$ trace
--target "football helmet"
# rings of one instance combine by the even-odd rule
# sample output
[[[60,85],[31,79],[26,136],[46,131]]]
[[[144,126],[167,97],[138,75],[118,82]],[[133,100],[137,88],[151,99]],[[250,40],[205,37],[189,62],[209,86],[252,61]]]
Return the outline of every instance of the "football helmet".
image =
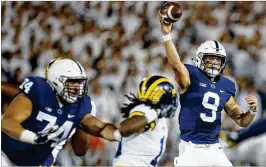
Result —
[[[209,77],[214,78],[219,75],[222,75],[224,71],[226,65],[227,57],[226,52],[224,48],[219,42],[215,41],[207,41],[203,43],[202,43],[197,50],[196,54],[196,58],[192,60],[198,68],[199,68],[209,76]],[[218,70],[213,67],[213,63],[211,68],[207,68],[205,63],[204,60],[205,56],[213,56],[218,57],[222,60],[221,61],[220,69]]]
[[[177,94],[175,89],[173,85],[166,77],[154,75],[152,75],[143,79],[139,85],[138,92],[138,98],[140,101],[147,102],[153,105],[155,109],[159,109],[163,112],[164,112],[162,116],[169,118],[174,116],[177,108]]]
[[[56,91],[59,96],[63,98],[66,102],[70,103],[74,103],[77,99],[82,97],[87,94],[87,78],[86,73],[84,69],[80,63],[74,60],[66,58],[60,58],[52,60],[46,68],[46,78],[51,84]]]

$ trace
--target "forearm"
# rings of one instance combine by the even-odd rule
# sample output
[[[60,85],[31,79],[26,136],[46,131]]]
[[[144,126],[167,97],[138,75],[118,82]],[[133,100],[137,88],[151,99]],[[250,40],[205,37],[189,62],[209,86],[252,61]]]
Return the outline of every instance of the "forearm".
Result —
[[[71,139],[72,148],[76,156],[84,156],[89,148],[89,135],[81,129],[77,128],[75,133],[74,134]]]
[[[144,116],[136,116],[129,118],[124,121],[119,125],[121,125],[119,129],[119,130],[121,134],[121,136],[125,137],[129,136],[134,133],[137,133],[143,131],[145,127],[147,124],[147,118]]]
[[[14,98],[20,91],[20,90],[17,86],[10,84],[9,84],[5,82],[1,81],[1,90],[3,94],[11,98]]]
[[[97,126],[90,126],[89,128],[85,126],[80,126],[86,133],[97,137],[101,137],[108,140],[113,141],[115,141],[116,140],[114,136],[114,132],[117,128],[112,124],[111,124],[105,123],[107,124],[103,124],[101,127]]]
[[[22,125],[14,120],[10,119],[6,118],[8,119],[4,119],[1,121],[2,131],[4,132],[8,135],[15,139],[20,140],[21,133],[25,130],[25,129],[21,126]]]
[[[230,98],[226,104],[225,105],[225,110],[230,117],[240,126],[242,127],[246,127],[251,123],[255,116],[255,112],[254,111],[252,112],[251,108],[246,112],[244,113],[242,109],[240,107],[235,101],[233,97],[230,97]]]
[[[114,131],[117,129],[113,124],[105,123],[97,119],[93,116],[89,114],[87,114],[81,121],[79,125],[79,127],[85,131],[85,132],[89,134],[97,137],[101,137],[108,140],[112,141],[116,140],[114,136]]]
[[[239,120],[239,126],[243,127],[247,127],[253,120],[255,116],[255,114],[253,114],[249,111],[247,112],[242,114]]]
[[[180,59],[180,57],[176,49],[174,44],[173,44],[172,40],[167,40],[169,41],[164,42],[166,53],[168,61],[168,62],[172,67],[176,68],[177,65],[181,63],[182,63]]]
[[[100,133],[101,137],[110,141],[117,141],[116,137],[114,135],[115,130],[117,130],[117,128],[112,124],[105,124],[104,128],[100,131]]]
[[[181,89],[181,92],[183,92],[189,87],[190,83],[190,79],[189,74],[186,68],[182,62],[181,61],[178,53],[172,41],[173,40],[169,40],[165,42],[164,43],[165,47],[167,56],[168,62],[173,70],[175,75],[175,78]]]
[[[2,131],[9,135],[10,136],[18,140],[20,140],[21,135],[23,131],[25,131],[26,130],[22,127],[21,123],[28,119],[31,114],[32,110],[32,104],[30,100],[22,93],[21,93],[13,100],[7,109],[1,121],[2,129]]]
[[[237,108],[233,110],[229,113],[232,115],[229,115],[238,125],[242,127],[246,127],[251,123],[255,116],[254,114],[250,113],[250,111],[248,111],[245,113],[239,108]]]

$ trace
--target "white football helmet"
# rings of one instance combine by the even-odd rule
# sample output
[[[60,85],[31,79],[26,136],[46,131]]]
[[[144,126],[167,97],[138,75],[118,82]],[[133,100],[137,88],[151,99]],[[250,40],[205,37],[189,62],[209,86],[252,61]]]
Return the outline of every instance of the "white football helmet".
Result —
[[[196,66],[206,73],[209,77],[214,78],[219,75],[222,75],[224,71],[226,64],[227,59],[226,52],[224,48],[219,42],[215,41],[207,41],[203,43],[202,43],[197,50],[196,54],[196,58],[194,59],[193,60]],[[220,70],[217,70],[212,68],[206,69],[205,67],[204,60],[204,56],[207,56],[205,55],[220,57],[222,62],[221,65]]]
[[[70,103],[74,103],[78,98],[82,97],[87,94],[87,77],[84,69],[80,63],[74,60],[65,58],[61,59],[52,60],[51,63],[47,66],[46,73],[47,80],[49,81],[56,91],[59,96],[63,98],[66,102]]]

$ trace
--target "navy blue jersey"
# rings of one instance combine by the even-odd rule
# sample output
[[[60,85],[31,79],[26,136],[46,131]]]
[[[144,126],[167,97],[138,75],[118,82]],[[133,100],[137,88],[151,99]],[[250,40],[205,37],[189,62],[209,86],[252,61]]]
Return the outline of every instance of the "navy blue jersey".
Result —
[[[221,112],[224,108],[226,103],[230,97],[235,95],[235,84],[230,80],[222,76],[220,78],[217,82],[211,82],[206,75],[202,70],[194,66],[185,64],[190,76],[191,84],[185,93],[181,94],[180,97],[181,110],[180,112],[179,119],[181,135],[181,139],[188,142],[189,141],[196,144],[210,144],[217,143],[221,125]]]
[[[2,132],[2,150],[8,157],[11,161],[17,165],[22,166],[37,166],[39,165],[48,166],[53,164],[58,153],[61,150],[67,139],[73,135],[76,127],[78,125],[85,115],[92,112],[92,103],[89,97],[85,96],[84,98],[80,99],[76,102],[71,104],[66,104],[60,107],[54,91],[47,81],[45,79],[38,77],[27,77],[21,85],[20,88],[24,93],[32,102],[33,106],[32,113],[28,119],[21,124],[26,129],[27,129],[36,133],[44,131],[45,129],[58,124],[62,132],[58,137],[46,143],[37,145],[29,144],[21,142],[10,137],[6,134]]]

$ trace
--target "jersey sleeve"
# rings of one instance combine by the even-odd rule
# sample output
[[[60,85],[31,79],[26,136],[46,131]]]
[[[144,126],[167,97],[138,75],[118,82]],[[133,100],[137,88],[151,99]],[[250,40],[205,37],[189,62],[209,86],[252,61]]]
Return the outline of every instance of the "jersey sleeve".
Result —
[[[156,112],[155,110],[150,107],[143,104],[141,105],[139,105],[132,109],[130,112],[129,118],[135,116],[145,116],[146,114],[150,114],[152,112]],[[148,130],[152,130],[151,131],[155,128],[156,122],[157,121],[154,121],[146,125],[144,131]]]
[[[190,78],[191,82],[192,81],[198,78],[198,73],[199,69],[196,67],[192,65],[186,64],[184,64],[184,65],[188,71]]]
[[[96,117],[96,112],[97,112],[95,103],[92,101],[91,102],[92,107],[91,114],[92,116]]]
[[[227,79],[227,89],[228,93],[232,96],[235,96],[236,90],[236,86],[234,82],[229,79],[225,78]]]
[[[96,115],[96,107],[95,103],[91,101],[90,97],[86,96],[83,98],[82,105],[82,107],[80,115],[81,120],[85,115],[90,114],[95,117]]]
[[[34,103],[38,103],[39,99],[40,101],[41,91],[40,93],[41,87],[41,83],[39,79],[35,77],[28,77],[24,79],[22,83],[19,87],[24,94]]]
[[[134,107],[130,112],[130,113],[129,117],[136,116],[145,116],[143,115],[148,114],[152,112],[155,112],[153,109],[148,106],[142,105],[141,105]]]

